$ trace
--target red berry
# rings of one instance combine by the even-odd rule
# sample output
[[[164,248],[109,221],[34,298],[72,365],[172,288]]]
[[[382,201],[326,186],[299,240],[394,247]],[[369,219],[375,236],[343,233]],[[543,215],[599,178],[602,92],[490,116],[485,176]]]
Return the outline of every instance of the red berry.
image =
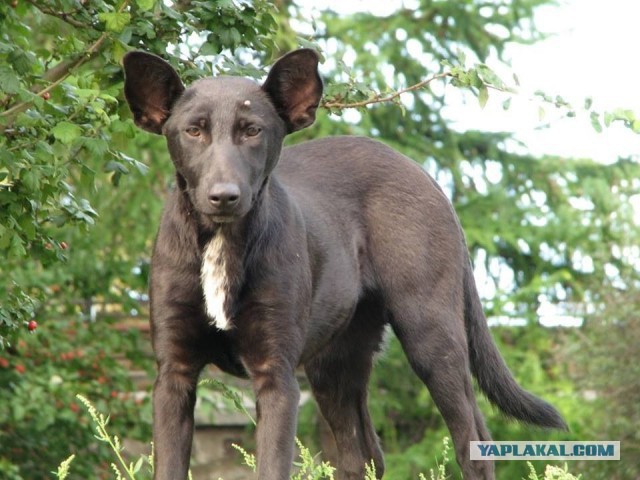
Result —
[[[61,241],[59,245],[62,250],[66,250],[68,248],[68,244],[65,241]]]
[[[26,371],[25,365],[19,364],[15,366],[15,370],[20,374],[24,374]]]
[[[51,96],[49,92],[46,92],[42,94],[42,98],[45,100],[49,100]]]
[[[34,331],[36,330],[38,325],[36,321],[34,320],[30,320],[32,321],[29,321],[27,326],[29,331],[33,332]]]

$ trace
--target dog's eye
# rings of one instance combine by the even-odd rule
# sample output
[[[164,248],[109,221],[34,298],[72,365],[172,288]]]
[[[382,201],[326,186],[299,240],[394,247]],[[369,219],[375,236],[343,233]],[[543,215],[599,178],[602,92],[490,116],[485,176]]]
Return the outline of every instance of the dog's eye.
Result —
[[[188,135],[194,137],[199,137],[201,134],[201,130],[199,127],[195,126],[190,126],[185,130]]]
[[[258,135],[261,131],[262,130],[260,127],[253,125],[249,125],[245,130],[245,135],[249,137],[254,137]]]

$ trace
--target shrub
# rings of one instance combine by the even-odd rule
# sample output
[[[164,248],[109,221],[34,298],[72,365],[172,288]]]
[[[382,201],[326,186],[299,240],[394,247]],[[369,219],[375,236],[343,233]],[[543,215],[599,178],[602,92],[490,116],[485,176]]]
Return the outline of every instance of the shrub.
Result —
[[[80,319],[42,321],[36,331],[18,340],[11,349],[0,352],[0,471],[0,477],[15,480],[35,480],[50,477],[52,467],[72,453],[77,454],[73,464],[74,471],[84,478],[99,478],[104,476],[110,455],[108,449],[94,443],[92,432],[87,428],[88,422],[75,395],[79,392],[93,398],[99,406],[112,412],[112,428],[118,432],[127,432],[128,438],[148,438],[150,431],[150,403],[143,395],[134,395],[127,362],[133,361],[139,363],[141,359],[129,353],[128,357],[118,352],[139,352],[137,331],[121,332],[113,329],[109,321],[90,322]]]

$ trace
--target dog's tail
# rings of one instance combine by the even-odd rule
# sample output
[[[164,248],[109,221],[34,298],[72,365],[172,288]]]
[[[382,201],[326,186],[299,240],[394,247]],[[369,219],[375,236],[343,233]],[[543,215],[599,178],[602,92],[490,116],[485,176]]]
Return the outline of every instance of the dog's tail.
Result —
[[[465,321],[468,339],[470,362],[472,373],[476,378],[481,389],[490,401],[506,414],[518,420],[543,427],[567,430],[567,425],[557,410],[550,404],[523,389],[513,377],[500,354],[491,336],[476,287],[470,263],[465,272]]]

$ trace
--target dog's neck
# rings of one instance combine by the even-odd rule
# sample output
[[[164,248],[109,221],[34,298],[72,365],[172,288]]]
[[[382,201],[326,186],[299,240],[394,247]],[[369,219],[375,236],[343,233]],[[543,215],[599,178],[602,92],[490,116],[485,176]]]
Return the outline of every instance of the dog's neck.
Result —
[[[217,232],[206,245],[202,254],[201,275],[201,283],[203,291],[204,309],[209,319],[209,323],[215,326],[220,330],[227,330],[231,328],[231,313],[234,297],[242,280],[241,276],[243,269],[237,266],[238,259],[233,250],[233,246],[222,232]]]
[[[195,210],[186,190],[186,185],[178,179],[178,187],[181,191],[181,204],[196,228],[201,254],[201,283],[203,291],[203,305],[210,324],[221,330],[233,329],[234,308],[243,285],[247,279],[247,273],[252,265],[262,257],[280,223],[277,209],[278,197],[282,197],[284,193],[275,179],[265,181],[254,200],[253,207],[242,219],[228,223],[217,223]]]

